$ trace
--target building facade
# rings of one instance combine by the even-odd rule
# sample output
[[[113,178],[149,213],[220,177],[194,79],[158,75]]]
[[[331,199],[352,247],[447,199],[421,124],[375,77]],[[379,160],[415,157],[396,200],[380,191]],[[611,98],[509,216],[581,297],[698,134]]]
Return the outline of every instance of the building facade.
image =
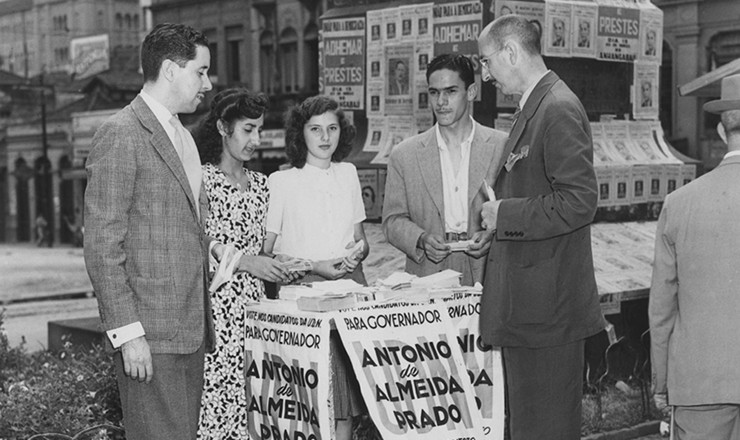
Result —
[[[84,37],[107,36],[110,70],[121,72],[128,66],[134,65],[128,76],[137,77],[139,43],[142,27],[142,9],[138,0],[8,0],[0,2],[0,69],[23,80],[7,90],[6,95],[10,97],[9,111],[0,113],[0,223],[0,242],[33,242],[37,236],[34,226],[36,218],[42,215],[48,224],[48,233],[54,242],[73,242],[73,225],[82,221],[81,197],[84,190],[84,177],[69,171],[81,167],[85,159],[76,158],[73,146],[74,134],[71,114],[76,111],[87,111],[126,105],[107,97],[103,98],[81,89],[89,79],[84,82],[75,78],[70,43]]]
[[[666,74],[661,82],[663,86],[661,107],[670,112],[661,118],[676,147],[685,154],[702,161],[705,171],[714,168],[726,152],[726,148],[716,133],[716,127],[719,120],[717,116],[705,113],[702,109],[703,104],[709,100],[718,98],[719,87],[709,87],[692,96],[680,96],[678,88],[704,74],[740,58],[740,3],[736,0],[651,0],[664,11],[664,56],[663,69]]]
[[[138,0],[7,0],[0,3],[0,68],[26,78],[34,77],[42,73],[71,72],[70,43],[72,39],[101,34],[108,34],[110,41],[110,46],[112,51],[138,47],[141,27],[141,8]]]

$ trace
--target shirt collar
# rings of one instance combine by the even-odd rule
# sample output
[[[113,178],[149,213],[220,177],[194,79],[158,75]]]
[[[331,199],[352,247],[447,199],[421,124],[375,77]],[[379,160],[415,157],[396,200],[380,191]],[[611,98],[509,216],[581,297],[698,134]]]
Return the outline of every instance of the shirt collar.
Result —
[[[170,119],[174,116],[165,106],[143,90],[141,90],[140,95],[144,101],[150,109],[154,114],[157,119],[167,132],[174,132],[174,128],[170,122]]]
[[[740,150],[733,150],[735,151],[731,151],[725,154],[723,159],[725,159],[736,156],[740,156]]]
[[[447,150],[447,145],[443,138],[439,127],[439,123],[436,123],[434,127],[435,127],[435,131],[438,148],[442,150]],[[462,143],[463,146],[471,144],[475,134],[476,124],[474,119],[470,115],[469,117],[472,123],[472,127],[471,131],[469,135]]]
[[[526,103],[527,100],[531,94],[533,90],[539,83],[550,71],[549,68],[547,71],[540,76],[537,80],[538,81],[533,82],[527,90],[523,93],[521,98],[519,102],[519,108],[522,109]]]

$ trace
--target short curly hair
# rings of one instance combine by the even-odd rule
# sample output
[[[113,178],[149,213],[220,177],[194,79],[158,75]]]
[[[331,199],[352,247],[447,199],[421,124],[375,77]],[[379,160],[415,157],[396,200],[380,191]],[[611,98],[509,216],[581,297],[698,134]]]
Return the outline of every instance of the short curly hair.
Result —
[[[223,151],[223,145],[222,138],[218,130],[217,123],[219,119],[226,125],[229,134],[233,133],[234,125],[238,120],[247,118],[252,119],[257,119],[264,115],[268,106],[268,97],[262,93],[256,93],[244,88],[231,88],[219,92],[213,99],[209,113],[203,118],[194,132],[194,138],[197,145],[202,163],[210,163],[215,165],[220,163]]]
[[[286,132],[285,136],[286,142],[286,154],[292,166],[296,168],[303,168],[306,162],[308,151],[303,132],[304,127],[312,117],[329,112],[336,114],[340,125],[340,136],[337,148],[331,158],[331,162],[340,162],[350,154],[356,132],[355,128],[346,117],[335,100],[327,96],[317,95],[306,99],[301,103],[289,109],[286,115],[285,122]]]

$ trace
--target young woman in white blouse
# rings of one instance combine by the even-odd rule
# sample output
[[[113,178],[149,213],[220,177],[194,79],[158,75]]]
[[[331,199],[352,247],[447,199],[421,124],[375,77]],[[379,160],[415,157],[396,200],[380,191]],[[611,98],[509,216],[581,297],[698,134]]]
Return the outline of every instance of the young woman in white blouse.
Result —
[[[291,169],[276,172],[269,176],[270,199],[266,223],[267,229],[264,251],[312,261],[313,270],[295,282],[306,282],[350,278],[366,286],[361,261],[367,256],[369,249],[362,224],[365,214],[360,184],[355,165],[341,162],[350,153],[355,130],[333,99],[323,96],[315,96],[290,109],[286,119],[286,153],[292,165]],[[334,408],[337,440],[350,440],[352,435],[352,418],[365,412],[357,382],[338,336],[334,332],[331,337],[334,383]],[[348,251],[362,239],[364,243],[363,248],[348,258]]]

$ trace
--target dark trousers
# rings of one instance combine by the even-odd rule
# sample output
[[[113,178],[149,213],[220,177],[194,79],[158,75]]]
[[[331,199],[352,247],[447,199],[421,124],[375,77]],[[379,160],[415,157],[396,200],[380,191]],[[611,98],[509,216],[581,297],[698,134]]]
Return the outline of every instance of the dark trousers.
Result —
[[[123,413],[123,421],[127,440],[182,440],[195,439],[198,427],[203,381],[204,350],[203,346],[193,354],[152,354],[153,370],[153,378],[150,383],[140,382],[125,376],[121,353],[115,353],[114,358],[117,378]]]
[[[582,381],[584,357],[584,340],[560,346],[538,348],[504,347],[502,351],[506,384],[510,440],[580,440],[581,418]]]

